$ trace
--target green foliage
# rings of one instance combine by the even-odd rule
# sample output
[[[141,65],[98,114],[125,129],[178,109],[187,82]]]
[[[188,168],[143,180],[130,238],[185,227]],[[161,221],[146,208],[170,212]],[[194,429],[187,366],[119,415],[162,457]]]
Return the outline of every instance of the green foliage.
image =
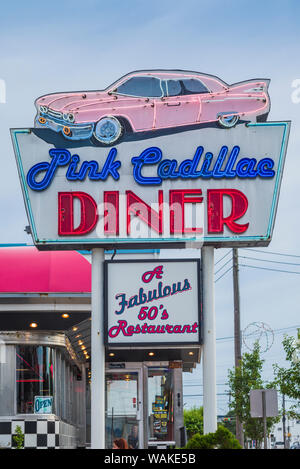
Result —
[[[275,378],[275,385],[281,393],[290,398],[298,401],[299,402],[290,408],[289,415],[294,418],[299,418],[300,416],[299,412],[300,400],[300,361],[294,361],[294,354],[297,349],[298,348],[294,338],[292,337],[285,336],[282,344],[286,355],[286,360],[288,363],[288,368],[279,367],[276,363],[273,367]]]
[[[230,431],[223,426],[219,426],[215,433],[209,433],[205,435],[195,434],[188,442],[185,449],[242,449],[238,441]]]
[[[252,353],[245,353],[240,362],[240,366],[229,371],[229,385],[232,399],[230,406],[231,409],[243,424],[243,428],[245,433],[245,437],[250,439],[257,440],[259,447],[263,439],[264,432],[262,419],[256,418],[252,418],[250,414],[250,390],[255,389],[262,389],[265,387],[270,387],[270,385],[266,386],[264,384],[261,376],[264,361],[260,358],[260,351],[259,344],[256,342]],[[267,418],[267,429],[270,431],[272,427],[277,420],[277,418]]]
[[[184,424],[186,428],[188,438],[189,438],[198,433],[203,435],[203,407],[198,408],[194,407],[192,409],[184,410]]]
[[[17,445],[15,449],[23,449],[24,445],[24,434],[23,434],[20,426],[16,426],[16,435],[13,436],[13,439],[16,444]]]

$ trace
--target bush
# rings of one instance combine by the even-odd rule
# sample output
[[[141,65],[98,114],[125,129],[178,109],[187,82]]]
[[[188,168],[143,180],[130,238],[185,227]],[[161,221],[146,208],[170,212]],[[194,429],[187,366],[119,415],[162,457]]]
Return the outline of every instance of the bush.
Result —
[[[23,449],[24,445],[24,434],[23,434],[20,426],[16,426],[16,435],[13,436],[13,440],[16,445],[16,449]]]
[[[190,438],[194,435],[199,433],[200,434],[204,433],[203,432],[203,407],[198,408],[194,407],[194,408],[186,410],[184,410],[184,424],[186,428],[188,438]]]
[[[192,437],[188,442],[185,449],[242,449],[238,441],[230,431],[223,426],[219,426],[219,427],[215,433],[210,433],[203,435],[197,434]]]

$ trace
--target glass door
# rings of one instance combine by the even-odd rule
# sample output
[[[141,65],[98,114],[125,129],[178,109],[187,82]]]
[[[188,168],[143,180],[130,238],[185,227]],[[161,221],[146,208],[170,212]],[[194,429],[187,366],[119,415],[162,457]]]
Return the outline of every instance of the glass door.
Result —
[[[160,442],[172,442],[174,439],[174,387],[172,370],[168,368],[158,367],[149,367],[148,372],[148,443],[150,447]]]
[[[106,374],[106,448],[112,448],[114,440],[124,438],[128,444],[129,448],[137,449],[141,448],[142,436],[142,429],[140,412],[142,411],[141,400],[141,395],[139,381],[140,371],[121,371],[108,371]]]

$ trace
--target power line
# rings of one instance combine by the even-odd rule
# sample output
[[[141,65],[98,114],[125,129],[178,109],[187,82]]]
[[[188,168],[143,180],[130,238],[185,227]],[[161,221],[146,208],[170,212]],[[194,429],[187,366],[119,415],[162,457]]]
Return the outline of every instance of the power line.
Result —
[[[276,264],[300,266],[300,263],[296,263],[280,261],[276,261],[264,259],[260,259],[255,257],[247,256],[240,256],[240,258],[253,260],[261,262],[272,263]],[[252,266],[247,264],[240,264],[240,266],[277,272],[294,274],[298,275],[300,272],[278,269],[273,269],[265,267],[256,266]],[[300,258],[300,256],[296,255],[287,254],[271,252],[263,251],[256,250],[251,248],[240,248],[240,249],[258,252],[260,253],[291,257]],[[231,271],[232,267],[227,270],[215,280],[215,284],[217,282],[227,274]],[[230,259],[224,263],[223,266],[218,269],[215,273],[216,276],[231,260]],[[216,265],[227,256],[230,254],[230,250],[226,255],[221,258],[215,265]]]
[[[296,330],[300,327],[299,325],[295,325],[295,326],[286,327],[286,328],[275,329],[273,330],[274,334],[279,334],[279,333],[291,330]],[[229,340],[233,340],[234,338],[234,336],[227,336],[229,337],[224,337],[216,338],[216,341]]]
[[[220,276],[215,280],[215,284],[217,282],[229,272],[232,270],[233,266],[232,266],[227,270]]]
[[[227,262],[223,264],[223,266],[218,269],[215,273],[215,275],[223,269],[228,263],[232,261],[231,257]]]
[[[230,254],[231,251],[228,251],[224,256],[215,263],[215,266],[219,263],[226,257]]]
[[[300,255],[288,254],[281,253],[269,251],[263,251],[250,248],[239,248],[242,250],[246,250],[254,252],[262,253],[271,255],[275,255],[282,256],[291,257],[300,258]]]
[[[261,259],[253,257],[247,256],[239,256],[240,258],[247,259],[255,260],[257,261],[271,263],[279,264],[292,265],[300,266],[300,263],[295,263],[279,261],[269,260],[265,259]]]
[[[264,267],[254,266],[244,264],[240,264],[240,266],[250,268],[265,270],[269,271],[285,273],[296,274],[300,275],[300,272],[292,271],[283,270],[277,269],[273,269]]]

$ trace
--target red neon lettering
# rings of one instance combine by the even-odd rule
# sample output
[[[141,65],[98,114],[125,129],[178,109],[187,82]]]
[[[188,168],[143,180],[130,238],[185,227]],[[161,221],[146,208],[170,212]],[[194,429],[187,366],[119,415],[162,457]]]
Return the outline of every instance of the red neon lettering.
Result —
[[[106,234],[119,235],[119,191],[104,191],[104,220],[105,218],[104,227],[104,233]]]
[[[242,224],[235,223],[235,221],[242,217],[246,213],[248,206],[248,199],[241,191],[234,189],[212,189],[207,191],[207,197],[208,233],[223,233],[225,224],[233,233],[239,234],[246,231],[250,223]],[[231,198],[232,209],[230,215],[224,218],[223,209],[223,196],[227,196]]]
[[[58,233],[60,236],[77,235],[82,235],[88,233],[93,230],[98,220],[97,207],[95,200],[88,194],[83,192],[60,192],[58,195]],[[80,202],[80,223],[78,227],[74,228],[74,200],[76,197]]]
[[[154,210],[134,193],[131,191],[126,191],[127,197],[127,233],[129,236],[130,232],[131,214],[137,216],[143,220],[147,225],[161,235],[163,232],[163,191],[159,190],[158,193],[158,200],[159,208],[158,213]]]
[[[198,189],[188,189],[186,190],[169,190],[170,212],[170,234],[181,233],[179,234],[188,233],[202,233],[204,229],[193,227],[189,228],[185,226],[185,203],[203,203],[202,190]]]

